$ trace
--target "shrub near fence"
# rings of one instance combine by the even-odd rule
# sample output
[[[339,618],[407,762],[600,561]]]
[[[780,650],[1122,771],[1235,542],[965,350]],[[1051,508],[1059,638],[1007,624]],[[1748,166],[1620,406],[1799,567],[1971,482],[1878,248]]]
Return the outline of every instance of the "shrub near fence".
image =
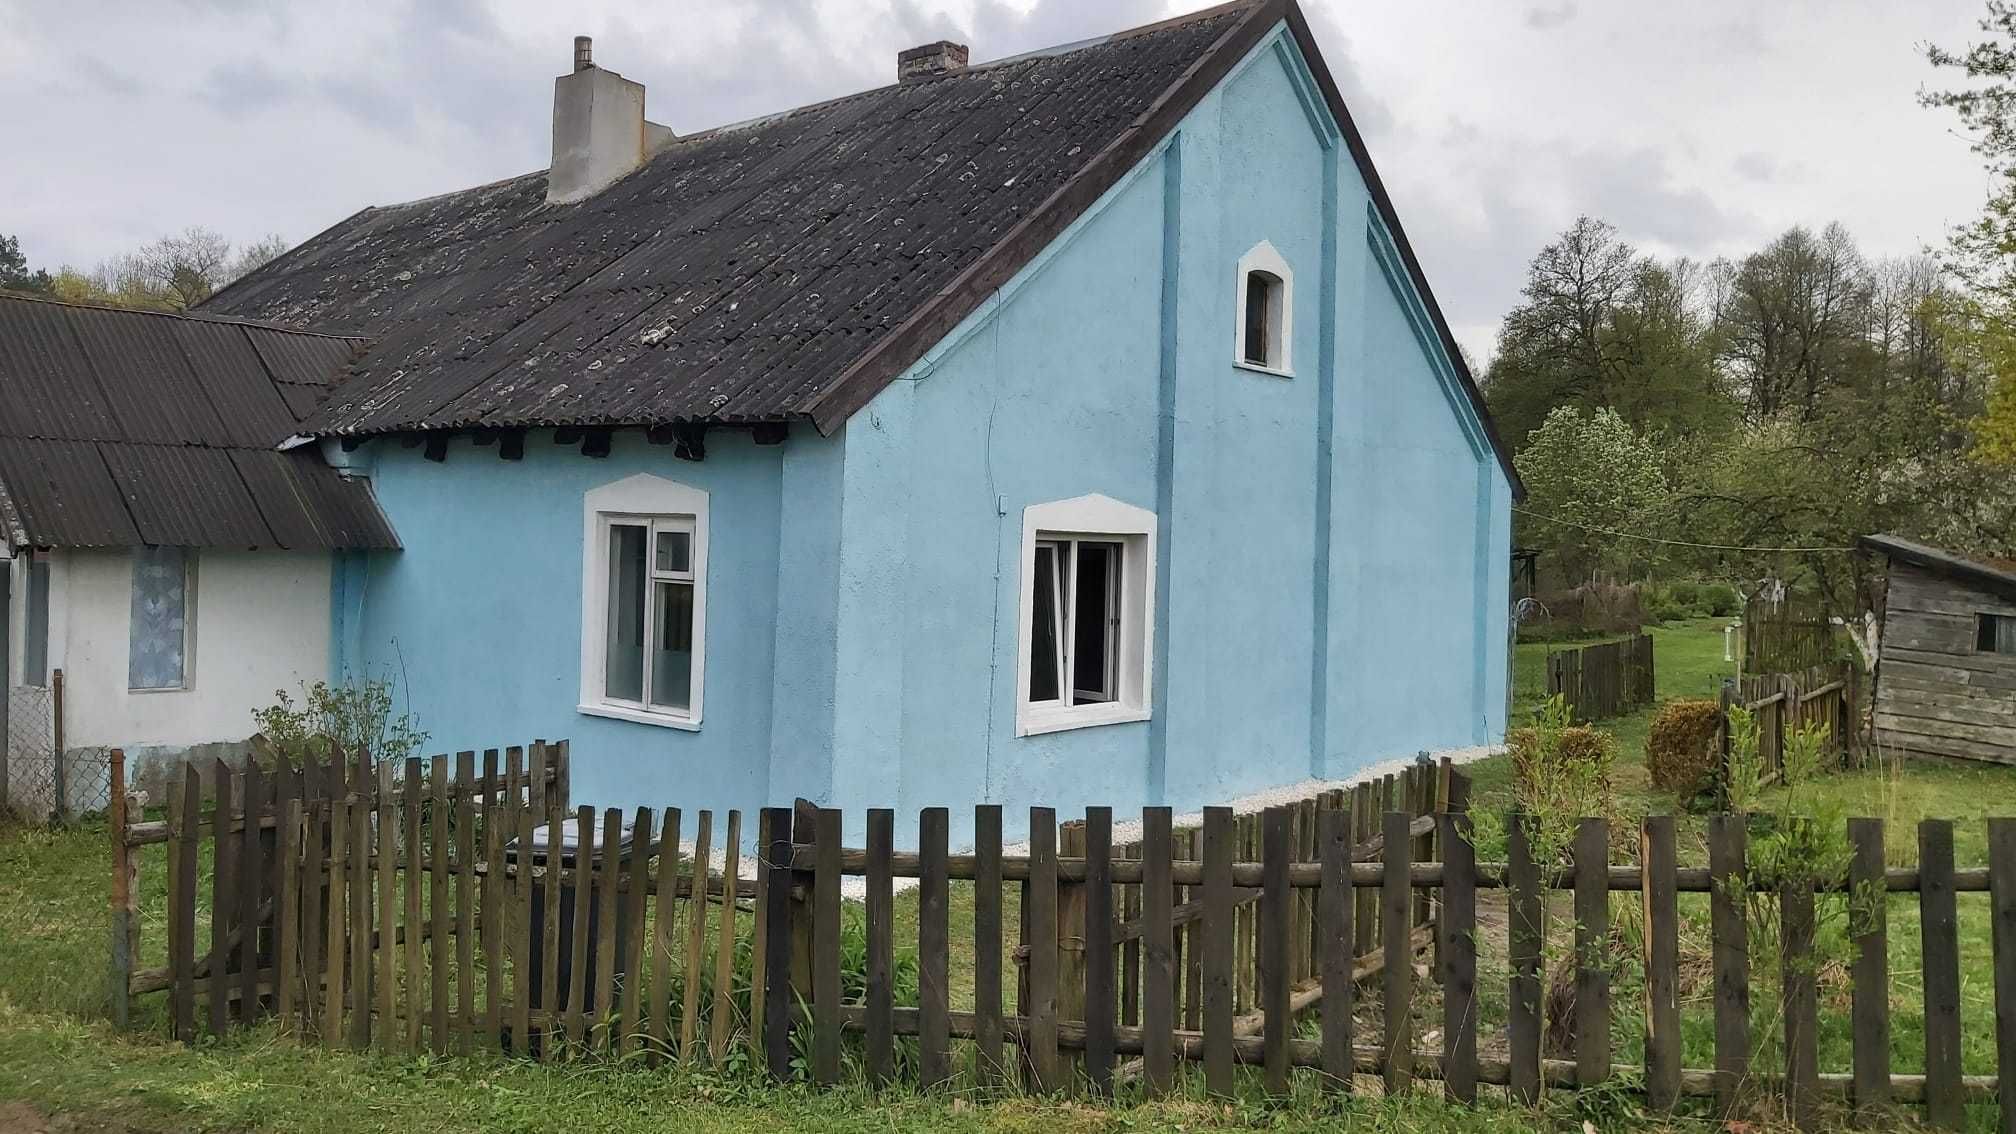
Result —
[[[1640,635],[1627,639],[1548,653],[1546,661],[1548,696],[1563,696],[1579,720],[1597,720],[1618,716],[1638,705],[1650,703],[1655,697],[1653,641],[1649,635]]]

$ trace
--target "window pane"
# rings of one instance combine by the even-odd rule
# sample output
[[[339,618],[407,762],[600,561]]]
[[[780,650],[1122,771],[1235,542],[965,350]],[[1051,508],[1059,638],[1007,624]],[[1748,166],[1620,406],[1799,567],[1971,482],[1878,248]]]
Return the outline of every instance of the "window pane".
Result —
[[[2002,615],[1982,614],[1977,616],[1977,651],[2016,654],[2016,617]]]
[[[183,548],[141,548],[134,551],[129,638],[129,689],[181,689],[185,684],[186,669],[187,561]]]
[[[24,685],[46,686],[48,679],[48,608],[50,565],[39,553],[29,562],[26,604],[25,649],[24,670],[21,681]]]
[[[1114,700],[1114,645],[1117,639],[1117,591],[1120,545],[1112,543],[1082,542],[1077,547],[1074,598],[1073,686],[1075,703],[1096,703]]]
[[[1268,316],[1272,278],[1264,273],[1253,272],[1248,274],[1245,311],[1245,326],[1244,349],[1246,362],[1256,365],[1270,365]]]
[[[689,712],[691,707],[692,635],[694,608],[692,583],[660,581],[656,583],[655,632],[651,670],[651,706]]]
[[[646,528],[634,525],[611,525],[608,553],[608,617],[605,646],[605,694],[608,698],[642,702],[645,614],[645,562]]]
[[[689,573],[691,569],[691,533],[684,531],[661,531],[656,536],[655,571],[667,573]]]
[[[1056,580],[1057,547],[1051,544],[1038,544],[1032,568],[1034,575],[1034,597],[1030,624],[1025,635],[1031,650],[1031,671],[1029,699],[1033,702],[1053,701],[1059,699],[1059,679],[1058,670],[1060,613],[1058,609]]]

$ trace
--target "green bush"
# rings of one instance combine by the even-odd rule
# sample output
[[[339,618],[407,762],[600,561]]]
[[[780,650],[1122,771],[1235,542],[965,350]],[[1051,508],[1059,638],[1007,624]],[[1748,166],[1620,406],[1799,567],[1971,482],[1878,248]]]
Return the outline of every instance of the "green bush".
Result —
[[[1713,786],[1719,762],[1719,732],[1721,713],[1719,703],[1708,699],[1682,699],[1668,702],[1661,706],[1650,727],[1646,748],[1648,773],[1654,786],[1687,799],[1700,794]]]
[[[1675,603],[1688,608],[1700,608],[1702,604],[1702,585],[1693,581],[1677,581],[1668,586],[1668,592]]]
[[[1702,591],[1702,604],[1711,617],[1730,617],[1740,614],[1743,608],[1743,598],[1734,586],[1724,583],[1706,585]]]

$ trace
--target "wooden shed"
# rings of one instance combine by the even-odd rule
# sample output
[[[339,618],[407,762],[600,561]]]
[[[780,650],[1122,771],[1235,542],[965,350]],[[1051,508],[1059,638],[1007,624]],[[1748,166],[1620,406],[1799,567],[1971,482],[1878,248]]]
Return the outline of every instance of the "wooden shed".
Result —
[[[1863,547],[1887,556],[1890,570],[1876,676],[1874,736],[1880,750],[2016,764],[2016,562],[1951,552],[1888,535],[1864,537]]]

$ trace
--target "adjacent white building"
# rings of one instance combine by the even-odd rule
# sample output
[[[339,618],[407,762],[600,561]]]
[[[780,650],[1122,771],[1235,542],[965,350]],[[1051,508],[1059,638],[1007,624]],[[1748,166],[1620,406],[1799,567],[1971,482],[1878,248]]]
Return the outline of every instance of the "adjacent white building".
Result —
[[[356,348],[353,340],[270,329],[242,322],[110,309],[0,295],[0,575],[0,677],[4,677],[5,782],[9,805],[36,814],[57,809],[58,748],[68,753],[60,782],[72,810],[103,806],[103,750],[121,746],[142,783],[150,770],[208,748],[234,755],[255,730],[252,713],[286,690],[330,676],[331,587],[338,556],[398,545],[365,484],[342,479],[312,449],[279,450]]]

